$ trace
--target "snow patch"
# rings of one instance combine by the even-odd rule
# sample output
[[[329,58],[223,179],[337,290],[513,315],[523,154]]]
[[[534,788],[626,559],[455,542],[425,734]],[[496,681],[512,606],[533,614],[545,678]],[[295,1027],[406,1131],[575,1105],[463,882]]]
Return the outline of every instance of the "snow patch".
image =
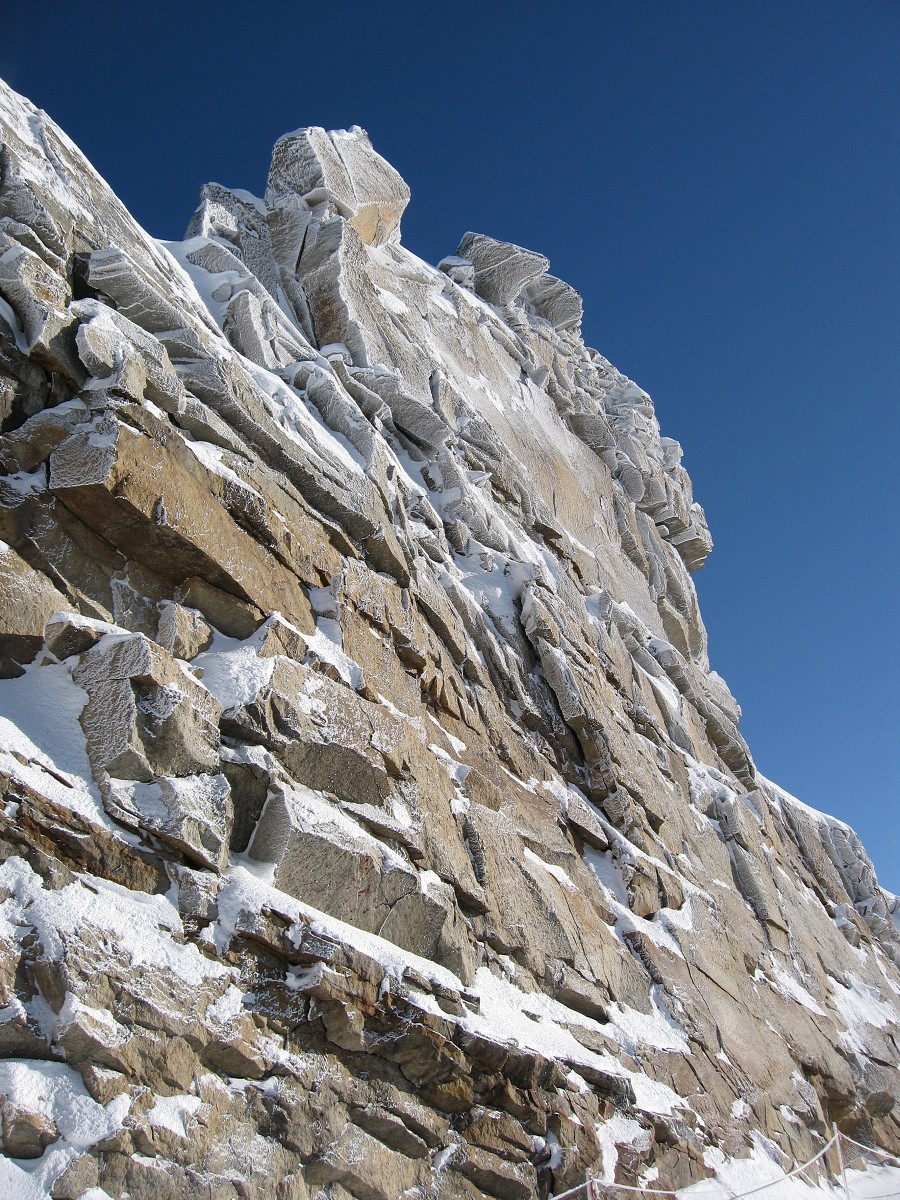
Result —
[[[276,661],[274,657],[261,658],[258,653],[264,634],[263,627],[244,641],[228,637],[217,631],[209,648],[196,657],[193,666],[203,668],[202,684],[220,703],[224,712],[234,711],[251,702],[269,683],[274,672]]]
[[[202,1104],[200,1097],[189,1095],[174,1095],[166,1097],[156,1097],[154,1105],[146,1114],[147,1120],[151,1127],[167,1129],[181,1138],[188,1138],[188,1129]]]
[[[523,853],[526,861],[532,863],[550,875],[569,891],[576,892],[577,889],[570,877],[564,869],[548,862],[526,847]]]

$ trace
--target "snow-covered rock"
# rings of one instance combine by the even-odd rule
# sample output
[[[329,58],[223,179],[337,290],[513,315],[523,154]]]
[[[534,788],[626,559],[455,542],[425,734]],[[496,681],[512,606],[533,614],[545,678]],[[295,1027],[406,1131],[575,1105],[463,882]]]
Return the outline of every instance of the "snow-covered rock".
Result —
[[[650,397],[580,339],[581,299],[540,254],[471,232],[436,269],[402,247],[399,226],[410,192],[361,131],[298,130],[277,142],[264,196],[208,184],[183,242],[160,244],[143,232],[63,133],[39,111],[0,84],[0,1051],[1,1189],[14,1196],[327,1198],[547,1196],[585,1178],[678,1189],[715,1174],[730,1187],[813,1158],[836,1123],[862,1145],[900,1151],[897,900],[882,890],[857,835],[763,780],[739,731],[740,708],[710,664],[692,578],[712,546],[676,442],[661,434]]]

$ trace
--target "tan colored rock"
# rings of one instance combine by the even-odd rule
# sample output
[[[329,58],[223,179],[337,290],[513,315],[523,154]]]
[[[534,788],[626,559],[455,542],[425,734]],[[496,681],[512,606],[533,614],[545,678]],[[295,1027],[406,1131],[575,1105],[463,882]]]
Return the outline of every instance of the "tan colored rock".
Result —
[[[71,1162],[51,1186],[50,1193],[52,1200],[78,1200],[86,1192],[97,1185],[99,1180],[99,1171],[97,1159],[89,1154],[82,1154]]]
[[[398,240],[400,218],[409,200],[409,189],[395,170],[373,150],[367,134],[359,127],[328,133],[317,126],[284,136],[276,145],[267,183],[266,196],[274,202],[280,197],[293,194],[303,197],[310,208],[328,202],[347,220],[365,243],[375,246]]]
[[[49,653],[61,660],[74,656],[80,656],[97,644],[107,634],[120,634],[121,630],[116,625],[68,612],[56,612],[47,620],[44,630],[44,642]]]
[[[484,1193],[498,1197],[502,1200],[524,1200],[534,1194],[535,1188],[534,1170],[530,1165],[512,1163],[488,1150],[472,1145],[466,1145],[453,1160],[454,1169],[468,1179]]]
[[[223,506],[210,501],[210,491],[198,481],[206,474],[183,444],[173,440],[170,450],[105,416],[61,444],[50,458],[50,485],[81,518],[119,548],[169,578],[174,576],[179,582],[197,574],[216,587],[269,610],[277,608],[301,627],[313,628],[309,603],[291,572],[281,569],[259,542],[238,528]],[[232,547],[224,561],[220,561],[223,547]]]
[[[24,666],[33,661],[43,644],[43,626],[53,613],[68,606],[68,600],[41,572],[34,569],[7,544],[0,544],[0,677],[15,677],[21,674]]]
[[[388,1200],[425,1181],[427,1171],[420,1162],[393,1151],[358,1127],[349,1124],[338,1138],[320,1155],[307,1165],[305,1172],[308,1183],[320,1186],[337,1183],[344,1185],[357,1200]]]
[[[159,642],[173,657],[188,660],[192,659],[209,646],[213,635],[209,626],[198,611],[189,609],[174,602],[166,602],[161,606],[157,636]]]
[[[524,1131],[520,1123],[507,1113],[490,1112],[476,1115],[476,1119],[464,1129],[464,1139],[471,1144],[513,1161],[528,1161],[534,1152],[533,1138]]]
[[[370,1104],[352,1111],[354,1122],[367,1132],[389,1147],[411,1158],[418,1159],[428,1157],[428,1144],[408,1127],[402,1119],[388,1110],[378,1105]]]
[[[215,699],[161,648],[140,635],[125,636],[110,634],[85,653],[73,673],[74,680],[89,696],[81,717],[93,770],[98,777],[106,775],[150,783],[165,770],[175,776],[214,771],[218,764],[218,730],[219,706]]]
[[[243,640],[252,635],[262,622],[264,614],[252,604],[241,600],[230,593],[212,585],[206,580],[198,576],[188,576],[177,589],[178,601],[185,607],[198,609],[209,623],[228,636]]]
[[[67,1062],[77,1067],[87,1061],[94,1065],[123,1074],[135,1075],[139,1068],[138,1050],[130,1030],[121,1024],[105,1009],[96,1009],[82,1003],[69,992],[59,1014],[59,1041],[65,1052]]]
[[[224,774],[197,773],[181,777],[157,776],[151,783],[111,779],[106,786],[104,797],[105,809],[120,822],[154,834],[182,852],[194,863],[215,870],[223,870],[227,860],[233,812],[229,782]]]
[[[275,884],[286,892],[426,957],[438,958],[471,977],[472,969],[465,928],[458,920],[452,890],[436,878],[423,880],[406,862],[337,807],[327,795],[298,786],[291,789],[275,788],[266,802],[248,852],[255,861],[275,864]]]
[[[4,1097],[0,1096],[0,1131],[4,1153],[11,1158],[32,1159],[41,1157],[46,1147],[58,1139],[59,1134],[51,1120],[41,1110],[32,1110],[15,1107]]]

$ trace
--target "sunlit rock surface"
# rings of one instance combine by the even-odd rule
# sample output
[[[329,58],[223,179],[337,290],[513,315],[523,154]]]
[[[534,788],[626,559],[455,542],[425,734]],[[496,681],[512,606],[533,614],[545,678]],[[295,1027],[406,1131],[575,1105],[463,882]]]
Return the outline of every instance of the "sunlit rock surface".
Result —
[[[0,1119],[0,1189],[24,1196],[279,1198],[540,1197],[597,1176],[679,1188],[751,1153],[788,1169],[822,1147],[834,1122],[865,1144],[900,1151],[896,900],[881,889],[856,834],[762,779],[738,730],[740,708],[710,664],[692,579],[712,545],[675,441],[660,434],[650,397],[580,339],[581,299],[540,254],[469,232],[437,270],[403,249],[399,228],[409,189],[360,131],[300,130],[278,141],[263,198],[210,183],[181,243],[158,243],[143,232],[58,127],[6,88],[0,91],[0,714]]]

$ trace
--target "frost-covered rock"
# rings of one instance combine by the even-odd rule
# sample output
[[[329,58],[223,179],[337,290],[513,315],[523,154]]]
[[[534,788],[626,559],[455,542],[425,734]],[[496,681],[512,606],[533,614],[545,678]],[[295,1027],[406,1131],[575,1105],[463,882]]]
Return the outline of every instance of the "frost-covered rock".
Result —
[[[367,133],[357,126],[347,131],[328,131],[312,126],[284,136],[276,143],[266,187],[266,200],[273,205],[284,196],[301,197],[310,209],[330,204],[367,245],[378,246],[390,241],[399,241],[400,218],[409,201],[409,189],[397,172],[372,148]]]
[[[73,681],[87,693],[88,701],[80,717],[87,741],[88,753],[98,783],[108,776],[151,782],[166,772],[179,777],[214,770],[218,764],[218,724],[221,707],[202,685],[156,644],[140,634],[130,635],[111,633],[86,652],[72,671]]]
[[[465,234],[456,252],[456,256],[472,263],[474,270],[474,288],[478,295],[489,302],[503,307],[513,303],[521,294],[528,284],[542,276],[546,272],[549,262],[544,256],[510,243],[502,242],[481,234],[469,232]]]
[[[207,184],[183,242],[157,243],[140,229],[68,139],[39,111],[0,84],[0,1135],[0,1192],[46,1196],[194,1196],[379,1200],[405,1193],[524,1200],[577,1186],[589,1169],[606,1181],[679,1188],[718,1171],[724,1181],[812,1158],[836,1121],[859,1142],[900,1150],[897,899],[883,892],[857,835],[763,780],[739,731],[740,707],[710,665],[691,572],[701,567],[712,541],[674,440],[662,435],[650,397],[581,340],[581,299],[539,253],[472,233],[435,269],[404,250],[398,232],[409,189],[360,131],[297,130],[277,143],[264,195]]]

